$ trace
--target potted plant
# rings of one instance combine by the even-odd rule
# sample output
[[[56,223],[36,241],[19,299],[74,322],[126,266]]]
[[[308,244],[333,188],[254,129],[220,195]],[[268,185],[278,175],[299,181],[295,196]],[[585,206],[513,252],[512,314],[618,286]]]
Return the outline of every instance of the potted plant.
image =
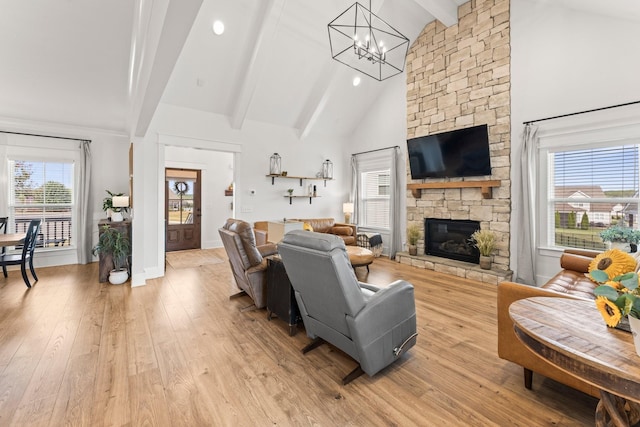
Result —
[[[288,196],[290,196],[291,197],[293,193],[294,189],[292,188],[288,189],[287,188]]]
[[[631,244],[637,245],[640,241],[640,230],[638,230],[618,224],[616,224],[602,231],[600,234],[601,239],[605,242],[609,242],[610,249],[619,249],[626,252],[631,252]]]
[[[417,243],[421,235],[421,231],[419,226],[414,223],[408,226],[407,231],[408,250],[410,255],[414,256],[417,255]]]
[[[113,197],[117,197],[125,195],[123,193],[114,193],[108,190],[104,190],[108,193],[109,197],[105,197],[103,200],[103,211],[107,214],[107,218],[111,218],[113,212],[119,212],[121,209],[128,213],[128,208],[124,207],[125,208],[114,208],[113,203]]]
[[[495,250],[496,242],[496,236],[491,230],[481,229],[475,231],[471,236],[471,243],[477,248],[480,253],[480,267],[487,270],[491,270],[491,256]]]
[[[92,248],[92,255],[102,254],[104,256],[110,256],[113,262],[114,267],[109,276],[109,282],[113,284],[122,284],[128,279],[127,260],[131,250],[131,246],[129,238],[123,233],[118,230],[107,225],[104,225],[98,240],[98,244]]]

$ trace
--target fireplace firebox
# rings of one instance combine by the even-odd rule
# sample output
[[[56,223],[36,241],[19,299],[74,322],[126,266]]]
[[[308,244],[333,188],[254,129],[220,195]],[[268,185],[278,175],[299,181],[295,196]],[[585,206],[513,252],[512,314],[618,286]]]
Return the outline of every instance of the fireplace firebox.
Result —
[[[480,224],[478,221],[464,220],[448,220],[429,218],[425,218],[425,254],[478,264],[479,262],[479,252],[472,244],[469,239],[475,231],[480,229]]]

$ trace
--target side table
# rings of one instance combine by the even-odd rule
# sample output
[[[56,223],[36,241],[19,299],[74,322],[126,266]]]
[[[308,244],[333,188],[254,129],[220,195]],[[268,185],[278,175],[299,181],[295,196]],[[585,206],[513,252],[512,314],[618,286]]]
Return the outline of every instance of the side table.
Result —
[[[297,324],[301,319],[294,292],[282,261],[278,254],[267,258],[268,267],[267,270],[267,317],[270,321],[273,314],[287,322],[289,327],[289,335],[294,336],[297,331]]]
[[[373,253],[375,257],[379,257],[382,254],[383,246],[382,236],[378,233],[358,233],[356,237],[356,242],[357,246],[362,247],[366,249],[370,249]]]

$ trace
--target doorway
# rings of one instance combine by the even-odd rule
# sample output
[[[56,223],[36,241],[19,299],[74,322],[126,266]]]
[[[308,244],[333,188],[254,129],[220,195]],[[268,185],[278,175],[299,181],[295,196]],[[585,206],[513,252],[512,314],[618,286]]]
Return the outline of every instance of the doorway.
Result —
[[[166,252],[201,248],[201,170],[165,168],[165,219],[166,227],[165,248]]]

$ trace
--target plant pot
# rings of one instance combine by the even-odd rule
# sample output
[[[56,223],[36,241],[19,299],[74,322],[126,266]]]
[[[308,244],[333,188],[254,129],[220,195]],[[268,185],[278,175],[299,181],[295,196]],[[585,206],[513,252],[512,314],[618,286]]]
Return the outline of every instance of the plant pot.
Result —
[[[417,246],[415,245],[408,245],[408,249],[409,255],[414,256],[418,255],[417,254]]]
[[[123,216],[121,212],[115,212],[115,210],[112,214],[111,219],[112,222],[120,222],[124,220]]]
[[[117,269],[111,270],[109,277],[109,282],[112,284],[117,285],[122,284],[126,282],[128,278],[128,273],[127,269],[121,268],[123,269]]]
[[[490,270],[491,268],[492,261],[491,256],[487,256],[481,255],[480,254],[479,263],[481,269]]]
[[[624,252],[630,253],[631,251],[631,247],[630,243],[626,242],[622,242],[617,241],[613,242],[609,242],[609,248],[612,249],[618,249]]]
[[[638,319],[634,317],[629,315],[628,317],[631,330],[635,347],[636,352],[640,357],[640,319]]]

